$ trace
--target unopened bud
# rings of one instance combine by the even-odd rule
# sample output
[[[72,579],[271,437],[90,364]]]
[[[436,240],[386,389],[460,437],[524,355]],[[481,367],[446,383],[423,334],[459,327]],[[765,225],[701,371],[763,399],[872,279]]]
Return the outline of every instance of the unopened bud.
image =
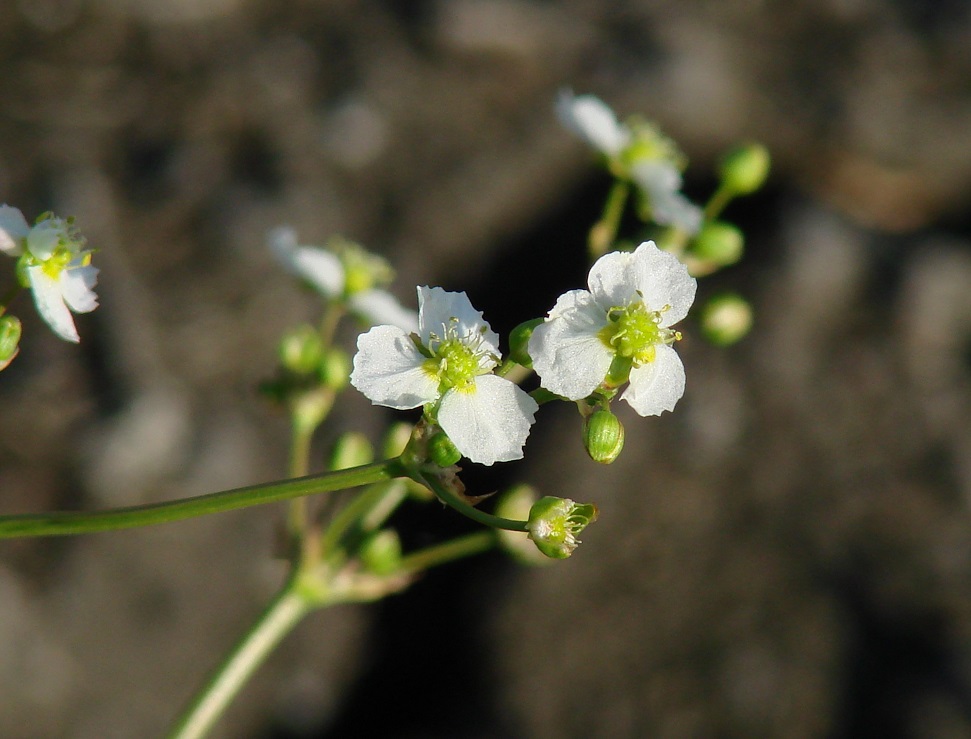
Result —
[[[324,347],[319,334],[312,326],[305,324],[287,331],[282,338],[279,347],[279,358],[284,368],[299,375],[306,375],[317,371],[323,358]]]
[[[747,301],[739,295],[728,293],[711,298],[702,310],[701,323],[704,334],[712,343],[722,346],[730,345],[740,340],[750,331],[753,321],[753,315],[751,307]]]
[[[744,249],[744,237],[741,231],[733,225],[722,221],[709,221],[702,228],[695,238],[692,244],[692,252],[697,258],[712,262],[719,266],[726,266],[736,263],[741,259]]]
[[[414,426],[404,422],[396,422],[388,429],[382,441],[382,445],[381,449],[383,458],[388,459],[400,456],[405,449],[411,437]]]
[[[430,459],[438,466],[444,468],[450,467],[458,463],[462,456],[449,437],[445,433],[440,431],[432,436],[428,443],[428,454]]]
[[[388,528],[370,535],[362,544],[359,550],[359,556],[362,563],[367,570],[377,575],[388,575],[397,571],[400,565],[402,556],[402,549],[400,539],[396,532]]]
[[[320,366],[321,381],[329,388],[337,392],[345,388],[348,384],[352,368],[351,360],[345,351],[337,348],[331,348],[322,359]]]
[[[584,444],[588,454],[596,463],[609,464],[616,460],[623,449],[625,438],[625,430],[620,420],[609,410],[600,408],[586,418],[584,429]]]
[[[719,172],[723,186],[735,195],[746,195],[754,192],[762,187],[768,175],[770,167],[770,156],[767,149],[762,144],[752,143],[737,147],[728,152],[722,160],[720,165]]]
[[[528,352],[528,343],[535,328],[544,322],[544,318],[537,318],[521,323],[512,330],[509,337],[510,349],[509,355],[512,360],[525,367],[531,369],[532,367],[532,360]]]
[[[328,468],[333,471],[353,468],[371,463],[374,458],[373,449],[368,439],[362,434],[355,432],[347,432],[339,437],[333,448]]]
[[[5,315],[0,318],[0,370],[5,369],[16,356],[19,351],[19,342],[21,337],[22,329],[20,320],[14,316],[10,315]]]
[[[577,536],[583,529],[597,518],[597,507],[592,504],[578,504],[571,500],[546,496],[533,505],[530,511],[527,523],[528,536],[542,553],[551,558],[559,559],[568,558],[580,543]]]

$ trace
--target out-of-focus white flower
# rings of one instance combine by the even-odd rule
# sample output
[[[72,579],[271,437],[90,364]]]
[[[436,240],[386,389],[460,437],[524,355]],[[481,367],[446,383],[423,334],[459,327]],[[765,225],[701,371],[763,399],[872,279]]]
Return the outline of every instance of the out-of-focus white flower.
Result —
[[[337,251],[316,247],[299,245],[295,231],[291,228],[283,226],[270,230],[267,240],[272,251],[287,271],[308,283],[326,299],[345,302],[349,310],[372,325],[393,325],[411,332],[418,329],[417,313],[401,306],[394,296],[376,286],[388,284],[393,277],[393,271],[385,260],[348,241],[340,239],[335,240]]]
[[[653,219],[659,224],[673,226],[693,235],[699,231],[703,218],[703,213],[701,208],[686,198],[681,192],[682,177],[675,165],[663,160],[644,160],[635,163],[631,168],[631,178],[646,196]]]
[[[615,252],[604,255],[591,268],[588,278],[588,290],[573,290],[561,296],[545,321],[533,331],[528,345],[533,366],[547,390],[573,400],[586,398],[604,383],[610,373],[612,386],[621,385],[628,377],[630,385],[622,396],[641,416],[658,415],[665,410],[672,410],[684,392],[685,376],[681,360],[671,345],[681,336],[670,327],[685,317],[694,299],[697,284],[677,258],[657,248],[653,242],[644,242],[633,253]]]
[[[486,465],[519,459],[538,406],[532,398],[513,383],[491,373],[499,363],[498,338],[480,312],[475,310],[464,292],[448,292],[440,288],[419,287],[418,333],[410,335],[397,326],[379,325],[359,337],[351,383],[375,404],[398,409],[407,409],[433,404],[432,415],[460,452],[472,461]]]
[[[565,126],[607,157],[610,170],[619,178],[633,182],[645,197],[652,217],[660,224],[674,226],[692,234],[699,230],[702,219],[702,210],[681,193],[684,158],[675,144],[652,125],[638,119],[628,124],[619,122],[611,109],[597,97],[590,95],[575,96],[571,91],[562,91],[558,96],[556,107],[558,117]]]
[[[575,96],[570,90],[562,90],[558,96],[556,106],[557,115],[564,126],[585,140],[589,144],[609,157],[617,157],[631,143],[632,133],[628,127],[619,123],[613,111],[598,98],[592,95]]]
[[[93,289],[97,281],[98,270],[90,265],[92,251],[84,249],[86,241],[70,219],[65,220],[48,213],[41,216],[33,226],[29,226],[22,213],[12,206],[2,205],[0,209],[0,250],[9,255],[19,257],[18,271],[27,287],[31,288],[38,312],[56,334],[64,340],[75,342],[79,341],[72,314],[92,311],[99,305]]]

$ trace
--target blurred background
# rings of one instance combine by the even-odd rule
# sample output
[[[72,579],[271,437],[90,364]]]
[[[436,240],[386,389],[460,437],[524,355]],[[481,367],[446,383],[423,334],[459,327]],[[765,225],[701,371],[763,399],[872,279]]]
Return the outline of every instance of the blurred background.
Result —
[[[398,297],[411,303],[416,283],[466,291],[500,333],[549,309],[559,292],[582,285],[588,268],[583,243],[610,184],[589,150],[557,125],[552,104],[561,87],[598,94],[622,116],[643,113],[679,142],[691,160],[685,190],[698,201],[713,192],[716,157],[737,140],[760,139],[774,155],[770,186],[725,212],[748,236],[746,259],[702,284],[701,295],[732,288],[752,300],[758,316],[750,338],[725,351],[708,345],[691,319],[680,327],[689,388],[676,413],[644,421],[626,413],[627,447],[616,465],[599,468],[582,453],[579,418],[567,407],[543,407],[522,462],[467,476],[479,492],[525,479],[547,494],[597,501],[602,514],[573,558],[545,569],[524,569],[497,553],[433,572],[403,595],[370,607],[340,607],[307,619],[257,676],[216,731],[218,737],[968,737],[971,726],[971,7],[960,0],[643,0],[413,0],[3,0],[0,30],[0,198],[32,218],[46,209],[73,215],[98,253],[100,309],[79,319],[80,348],[55,339],[21,297],[22,353],[0,377],[0,509],[5,513],[138,504],[276,479],[286,466],[287,422],[254,391],[274,367],[276,341],[286,326],[315,317],[318,305],[275,266],[264,242],[268,228],[290,223],[308,244],[341,232],[395,261]],[[158,737],[276,589],[285,565],[272,557],[282,509],[265,507],[146,530],[0,544],[0,737]],[[318,469],[330,438],[349,427],[376,435],[391,417],[349,391],[319,442]],[[416,544],[465,529],[457,515],[432,505],[401,516]]]

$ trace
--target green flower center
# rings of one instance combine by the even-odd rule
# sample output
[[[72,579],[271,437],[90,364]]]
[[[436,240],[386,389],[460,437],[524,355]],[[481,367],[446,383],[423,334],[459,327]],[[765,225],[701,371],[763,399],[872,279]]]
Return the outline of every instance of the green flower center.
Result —
[[[60,247],[54,251],[50,258],[41,263],[41,267],[44,273],[53,279],[58,279],[61,273],[76,256],[71,250],[65,247]]]
[[[656,356],[656,345],[660,343],[669,344],[681,338],[679,333],[659,326],[664,311],[651,311],[640,301],[636,301],[625,307],[619,306],[611,308],[607,313],[608,323],[599,333],[599,337],[617,356],[632,360],[633,367],[653,362]]]

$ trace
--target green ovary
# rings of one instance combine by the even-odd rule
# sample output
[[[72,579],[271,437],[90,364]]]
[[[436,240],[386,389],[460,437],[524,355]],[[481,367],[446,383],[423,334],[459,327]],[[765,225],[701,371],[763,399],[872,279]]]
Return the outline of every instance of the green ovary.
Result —
[[[480,372],[480,365],[478,357],[471,348],[456,340],[445,340],[435,350],[435,356],[426,362],[426,367],[430,374],[438,377],[443,391],[453,387],[463,390],[471,386],[473,380]]]
[[[633,303],[626,307],[614,307],[608,313],[609,322],[599,333],[600,339],[618,356],[630,358],[636,367],[654,361],[656,354],[656,345],[660,343],[669,343],[677,338],[676,332],[660,328],[661,312],[648,310],[643,303]]]
[[[53,279],[58,279],[61,273],[73,259],[74,255],[67,249],[59,248],[52,254],[50,258],[41,263],[42,270]]]

